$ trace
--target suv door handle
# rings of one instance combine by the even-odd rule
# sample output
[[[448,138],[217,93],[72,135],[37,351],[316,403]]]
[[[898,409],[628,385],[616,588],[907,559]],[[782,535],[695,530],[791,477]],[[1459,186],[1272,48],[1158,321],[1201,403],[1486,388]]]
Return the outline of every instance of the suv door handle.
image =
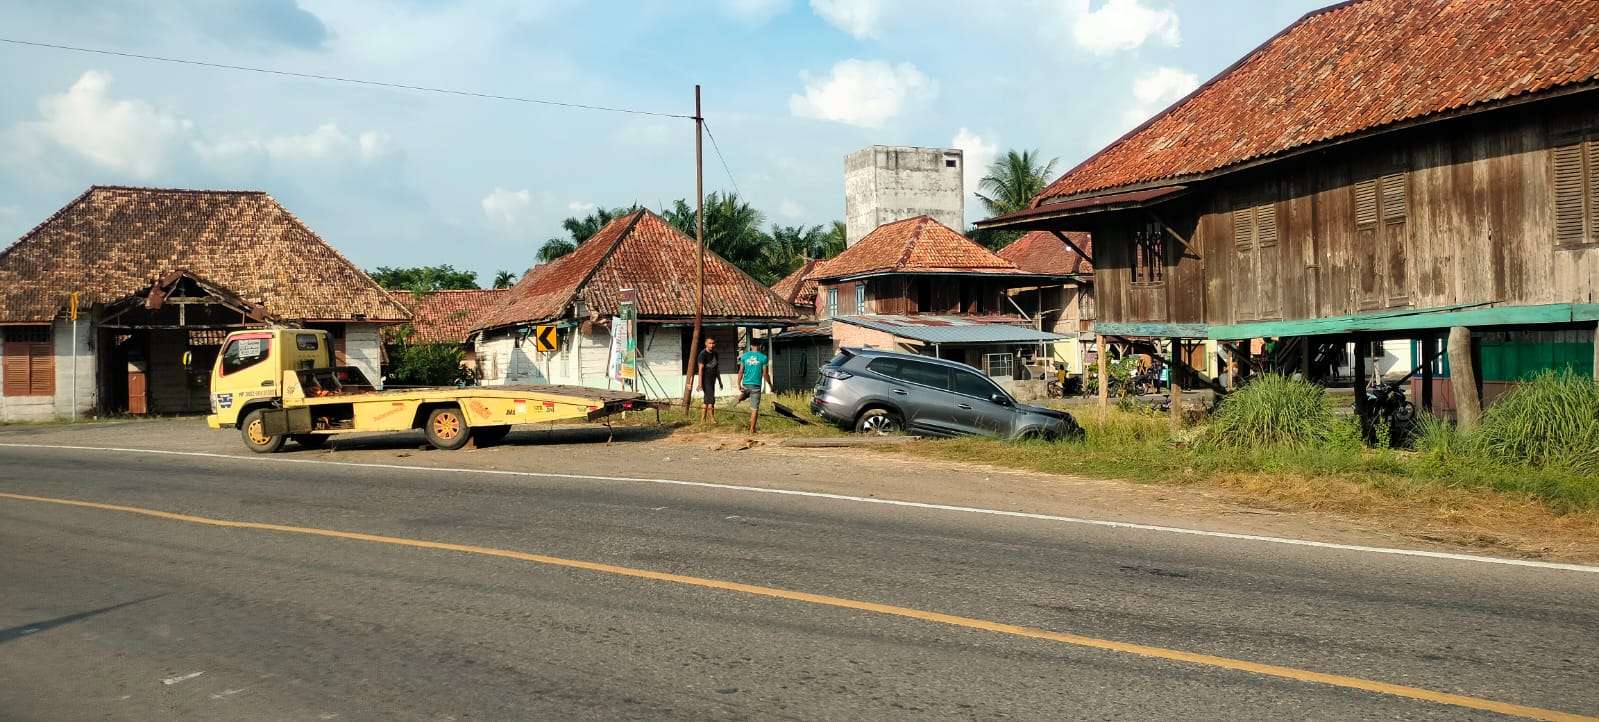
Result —
[[[955,406],[960,409],[967,410],[971,410],[972,406],[968,404],[964,403],[960,403]]]
[[[895,388],[897,389],[892,389],[892,393],[896,395],[906,395],[909,393],[903,389],[899,389]]]

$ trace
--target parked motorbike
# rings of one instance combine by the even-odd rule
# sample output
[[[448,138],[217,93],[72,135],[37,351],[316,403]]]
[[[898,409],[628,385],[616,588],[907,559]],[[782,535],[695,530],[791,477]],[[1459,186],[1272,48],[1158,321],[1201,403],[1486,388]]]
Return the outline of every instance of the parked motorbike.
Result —
[[[1362,427],[1368,442],[1375,441],[1375,428],[1379,420],[1386,422],[1389,432],[1389,448],[1409,448],[1417,431],[1417,417],[1415,405],[1409,401],[1402,385],[1406,380],[1396,381],[1374,381],[1366,388]]]

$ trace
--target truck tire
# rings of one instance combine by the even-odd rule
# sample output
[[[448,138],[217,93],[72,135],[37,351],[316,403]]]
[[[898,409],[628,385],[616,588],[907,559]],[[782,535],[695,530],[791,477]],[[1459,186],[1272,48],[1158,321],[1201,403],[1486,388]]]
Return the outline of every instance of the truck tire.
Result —
[[[331,436],[324,434],[296,434],[289,437],[300,446],[307,449],[319,449],[325,447]]]
[[[426,439],[435,448],[443,450],[456,450],[462,448],[471,438],[471,431],[461,410],[454,406],[434,408],[428,415],[424,428]]]
[[[251,450],[258,453],[275,453],[281,449],[286,439],[283,435],[266,435],[263,429],[263,410],[259,408],[248,412],[240,426],[241,436],[246,446]]]
[[[503,441],[513,428],[509,425],[472,428],[471,437],[474,443],[480,447],[493,445]]]

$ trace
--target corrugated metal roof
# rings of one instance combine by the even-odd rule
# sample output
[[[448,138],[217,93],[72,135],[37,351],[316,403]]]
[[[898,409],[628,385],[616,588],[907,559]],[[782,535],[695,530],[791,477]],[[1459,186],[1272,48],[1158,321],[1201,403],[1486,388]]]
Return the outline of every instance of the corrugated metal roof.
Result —
[[[1072,337],[999,322],[985,322],[958,316],[935,316],[872,315],[868,316],[837,316],[833,321],[846,323],[928,343],[1034,343],[1068,339]]]
[[[179,271],[186,271],[265,309],[272,317],[287,320],[347,320],[398,321],[408,318],[408,312],[373,281],[268,194],[260,192],[93,186],[0,253],[0,322],[45,322],[60,314],[71,291],[80,291],[83,306],[111,303],[149,287],[154,279]]]
[[[1033,203],[1041,206],[1050,199],[1198,175],[1255,159],[1414,119],[1594,81],[1599,77],[1599,0],[1358,0],[1313,12],[1274,37],[1186,97],[1071,170],[1046,188]]]

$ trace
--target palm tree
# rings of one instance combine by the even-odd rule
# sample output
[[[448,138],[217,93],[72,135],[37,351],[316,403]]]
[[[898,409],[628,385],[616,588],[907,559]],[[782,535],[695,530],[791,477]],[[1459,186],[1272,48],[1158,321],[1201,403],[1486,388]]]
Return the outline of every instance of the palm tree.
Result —
[[[574,251],[577,246],[596,234],[606,225],[617,218],[637,210],[639,206],[635,204],[625,208],[597,208],[585,217],[569,217],[562,221],[562,227],[567,231],[569,238],[550,238],[540,248],[537,255],[539,263],[547,263]]]
[[[974,193],[992,217],[1025,209],[1028,205],[1049,183],[1058,159],[1053,159],[1041,164],[1038,151],[1030,150],[1019,152],[1010,149],[1005,155],[993,161],[978,184],[980,192]]]
[[[494,278],[492,288],[497,289],[506,289],[511,287],[516,281],[517,275],[509,270],[499,270]]]
[[[765,220],[764,214],[731,192],[713,192],[705,197],[705,241],[709,249],[760,280],[767,272],[763,266],[763,260],[768,254],[766,247],[771,239],[760,229]],[[685,200],[679,199],[661,213],[662,217],[680,231],[692,238],[695,234],[696,215],[694,207]]]
[[[538,250],[537,256],[539,263],[548,263],[576,250],[577,244],[569,240],[551,237]]]

